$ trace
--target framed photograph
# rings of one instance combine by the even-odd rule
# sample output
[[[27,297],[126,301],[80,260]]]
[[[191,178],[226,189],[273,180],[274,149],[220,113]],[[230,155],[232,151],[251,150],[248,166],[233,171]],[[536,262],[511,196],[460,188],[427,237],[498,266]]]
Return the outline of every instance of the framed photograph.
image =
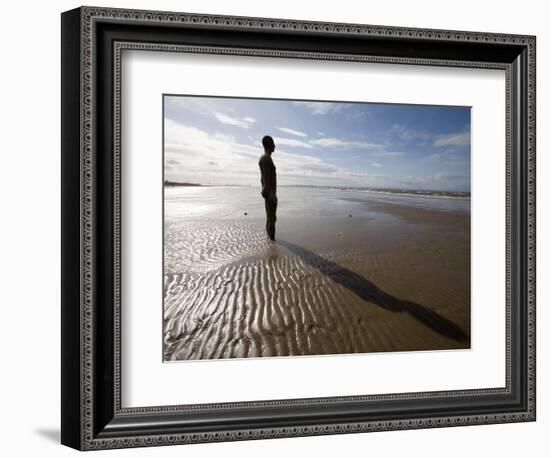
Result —
[[[62,444],[83,450],[528,421],[535,419],[535,37],[514,35],[83,7],[62,14]]]

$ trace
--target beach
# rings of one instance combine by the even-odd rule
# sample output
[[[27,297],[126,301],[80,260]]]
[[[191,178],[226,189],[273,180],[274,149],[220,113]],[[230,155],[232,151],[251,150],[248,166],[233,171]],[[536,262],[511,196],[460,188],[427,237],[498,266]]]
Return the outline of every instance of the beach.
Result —
[[[362,190],[310,187],[279,187],[275,244],[266,239],[264,203],[257,186],[165,186],[164,213],[164,361],[343,354],[375,352],[461,349],[470,348],[470,199],[441,195],[420,195]]]

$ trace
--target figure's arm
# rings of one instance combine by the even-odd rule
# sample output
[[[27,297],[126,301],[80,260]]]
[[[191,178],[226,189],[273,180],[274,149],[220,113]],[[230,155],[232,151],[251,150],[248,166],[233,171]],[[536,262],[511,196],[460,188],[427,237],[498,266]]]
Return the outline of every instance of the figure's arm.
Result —
[[[275,166],[273,165],[272,173],[273,179],[273,185],[272,190],[275,195],[277,191],[277,179]]]
[[[266,193],[268,195],[275,193],[275,187],[274,189],[275,183],[274,181],[275,177],[275,170],[273,162],[270,160],[265,162],[265,175],[264,177]]]
[[[267,197],[266,188],[266,183],[264,177],[265,173],[264,168],[261,162],[260,162],[259,166],[261,174],[261,193],[262,197],[266,198]]]

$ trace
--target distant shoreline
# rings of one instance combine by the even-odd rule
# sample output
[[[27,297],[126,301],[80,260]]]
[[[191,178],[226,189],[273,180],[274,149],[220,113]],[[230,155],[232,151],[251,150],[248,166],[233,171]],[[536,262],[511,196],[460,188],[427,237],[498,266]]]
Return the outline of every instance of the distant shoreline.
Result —
[[[173,187],[177,186],[192,187],[198,187],[205,186],[205,185],[194,183],[182,182],[164,181],[164,186]]]
[[[343,190],[353,192],[361,192],[377,194],[395,195],[411,197],[441,198],[444,199],[457,199],[470,200],[472,195],[468,192],[435,191],[414,191],[402,190],[370,189],[352,188],[342,189]]]
[[[227,184],[202,184],[198,183],[182,182],[164,181],[164,186],[169,187],[240,187],[247,186],[252,187],[252,185]]]
[[[469,200],[472,193],[464,191],[447,191],[425,190],[394,189],[384,188],[355,187],[343,186],[329,186],[307,185],[280,185],[281,188],[305,188],[328,189],[351,192],[357,192],[415,197],[439,198],[458,199]],[[170,187],[252,187],[252,185],[224,184],[203,184],[184,182],[165,181],[163,186]]]

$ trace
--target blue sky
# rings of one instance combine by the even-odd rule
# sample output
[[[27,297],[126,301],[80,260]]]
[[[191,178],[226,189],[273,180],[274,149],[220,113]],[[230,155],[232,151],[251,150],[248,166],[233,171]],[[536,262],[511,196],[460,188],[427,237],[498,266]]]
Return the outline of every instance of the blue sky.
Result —
[[[182,96],[164,96],[165,118],[165,180],[208,184],[232,184],[255,185],[259,183],[258,159],[263,153],[261,142],[263,135],[272,135],[277,146],[273,158],[276,165],[279,185],[349,186],[457,191],[470,191],[470,108],[415,105],[323,102]]]

